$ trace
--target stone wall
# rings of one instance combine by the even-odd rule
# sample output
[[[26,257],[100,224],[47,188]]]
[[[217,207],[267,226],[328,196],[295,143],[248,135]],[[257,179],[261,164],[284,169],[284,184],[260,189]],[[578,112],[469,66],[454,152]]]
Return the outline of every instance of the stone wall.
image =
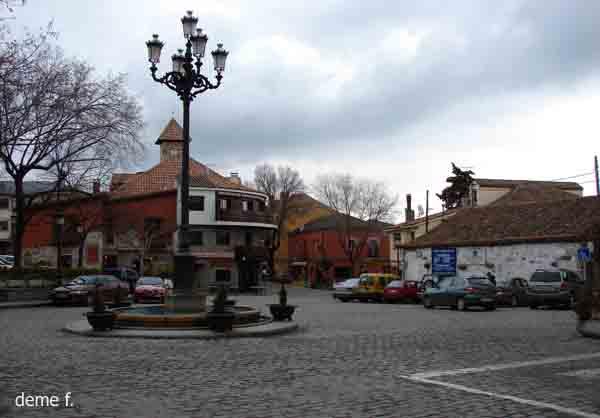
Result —
[[[576,253],[580,243],[550,243],[546,244],[519,244],[503,246],[485,247],[457,247],[457,266],[464,266],[464,269],[457,268],[458,274],[462,276],[476,274],[481,275],[490,272],[496,276],[497,281],[518,277],[528,279],[536,269],[544,269],[563,268],[581,273],[581,267],[577,260]],[[405,277],[409,279],[420,279],[423,275],[431,273],[431,248],[405,251],[403,256],[406,264]]]

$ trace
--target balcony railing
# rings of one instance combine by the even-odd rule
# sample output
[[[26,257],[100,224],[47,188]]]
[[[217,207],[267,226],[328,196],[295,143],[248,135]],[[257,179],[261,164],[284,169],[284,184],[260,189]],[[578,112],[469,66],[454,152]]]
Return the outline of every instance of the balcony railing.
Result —
[[[260,213],[248,211],[244,211],[222,210],[220,208],[217,212],[216,219],[218,221],[236,222],[253,223],[273,224],[273,220],[271,216],[265,213]]]

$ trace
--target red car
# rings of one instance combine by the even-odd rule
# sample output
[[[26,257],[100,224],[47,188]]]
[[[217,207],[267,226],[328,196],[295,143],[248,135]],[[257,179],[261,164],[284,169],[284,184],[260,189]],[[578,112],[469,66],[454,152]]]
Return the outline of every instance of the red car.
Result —
[[[153,302],[164,303],[166,291],[165,281],[159,277],[146,276],[140,278],[137,282],[134,292],[133,299],[134,303],[149,302]]]
[[[384,302],[390,303],[402,301],[414,301],[418,303],[419,299],[417,294],[418,286],[416,281],[408,280],[396,280],[391,282],[385,287],[383,295]]]

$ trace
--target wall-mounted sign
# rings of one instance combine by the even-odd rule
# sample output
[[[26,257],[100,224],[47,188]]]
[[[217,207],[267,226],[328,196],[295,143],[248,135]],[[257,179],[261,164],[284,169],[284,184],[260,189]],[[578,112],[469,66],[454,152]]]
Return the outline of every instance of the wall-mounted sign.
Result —
[[[456,274],[457,256],[456,248],[432,248],[431,252],[432,262],[432,274]]]

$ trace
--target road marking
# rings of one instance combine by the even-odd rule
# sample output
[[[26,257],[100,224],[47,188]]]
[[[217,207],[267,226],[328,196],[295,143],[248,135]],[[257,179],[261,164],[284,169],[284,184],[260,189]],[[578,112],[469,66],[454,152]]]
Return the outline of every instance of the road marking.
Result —
[[[472,368],[468,368],[449,370],[443,370],[411,374],[409,377],[426,379],[443,376],[449,376],[473,373],[478,373],[515,368],[535,366],[552,364],[570,361],[585,360],[587,359],[600,358],[600,353],[591,353],[587,354],[584,354],[560,357],[551,357],[544,359],[528,361],[505,363]]]
[[[456,384],[434,380],[413,375],[400,377],[415,382],[432,385],[440,386],[473,394],[487,396],[500,399],[507,400],[526,405],[542,408],[551,409],[559,412],[586,418],[600,418],[600,415],[595,414],[544,402],[521,398],[514,396],[491,392]]]
[[[557,373],[558,375],[588,379],[597,378],[600,374],[600,368],[597,368],[593,369],[583,369],[567,372],[561,373]]]

